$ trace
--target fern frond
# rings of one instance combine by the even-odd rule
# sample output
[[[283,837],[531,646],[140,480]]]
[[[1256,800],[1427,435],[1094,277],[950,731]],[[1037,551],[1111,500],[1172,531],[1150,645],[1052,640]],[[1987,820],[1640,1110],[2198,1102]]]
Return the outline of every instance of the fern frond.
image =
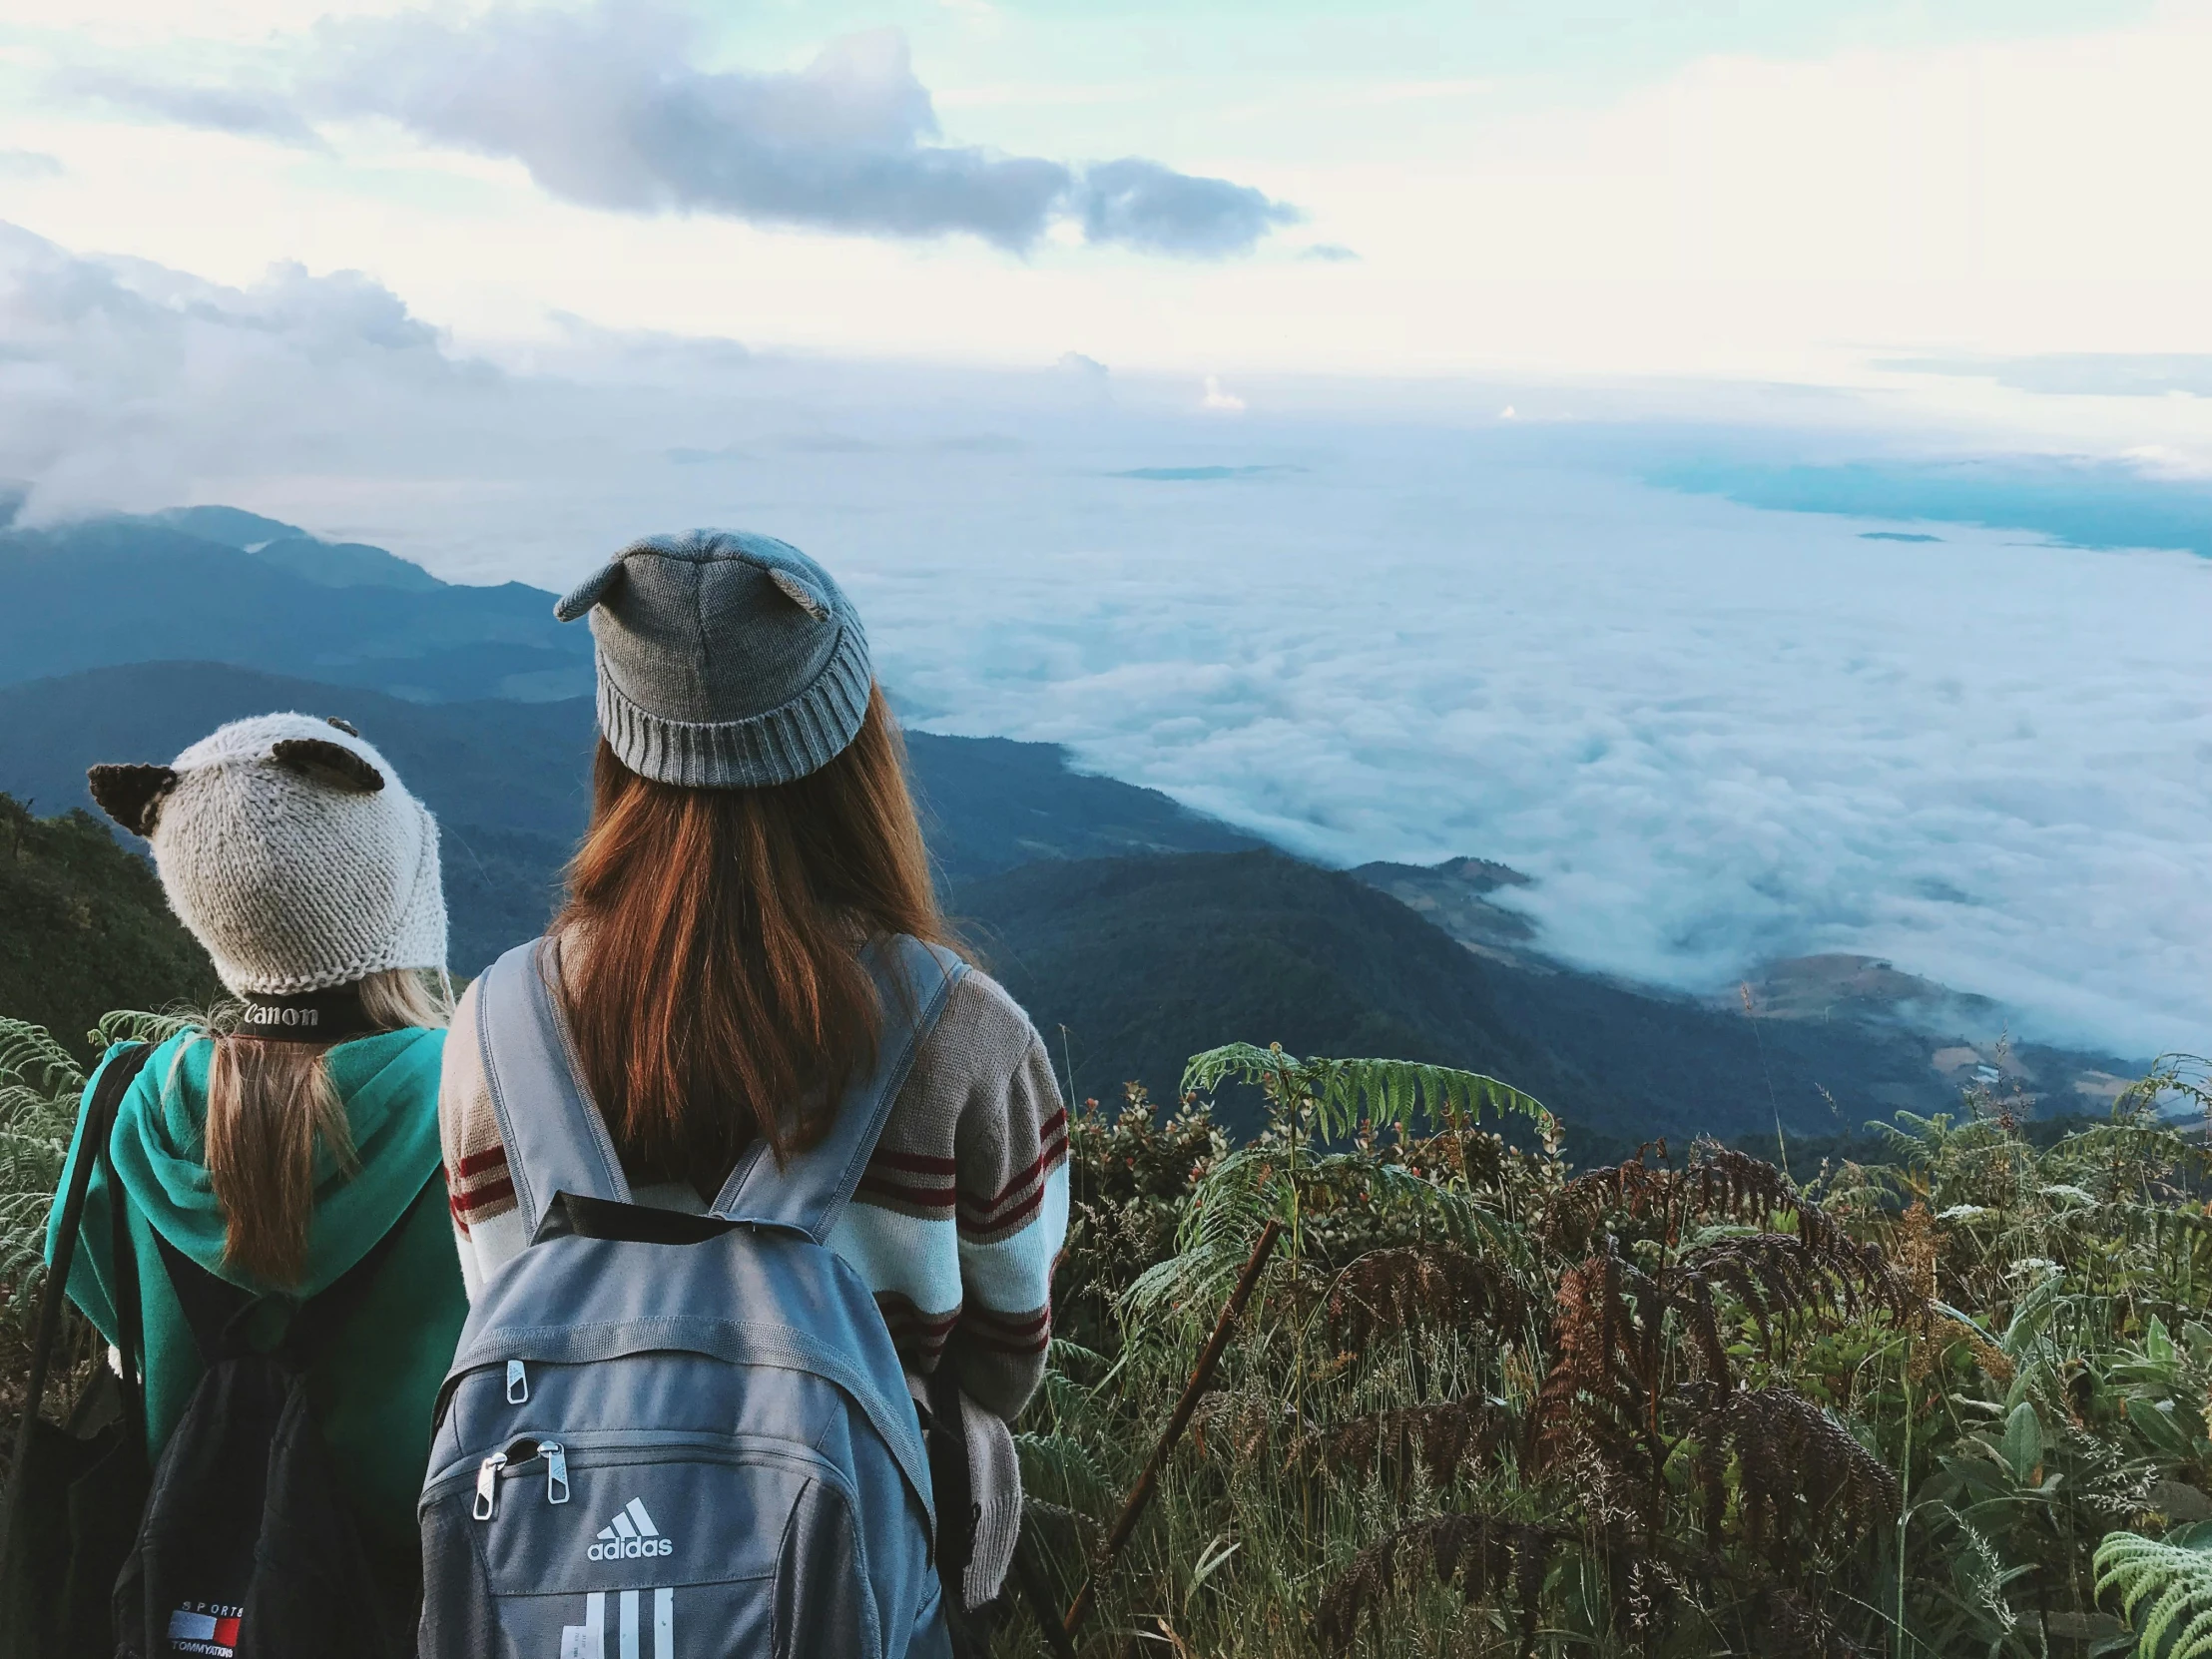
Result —
[[[75,1059],[45,1028],[21,1020],[0,1016],[0,1078],[26,1085],[50,1097],[73,1096],[82,1091],[87,1078]]]
[[[1268,1219],[1287,1216],[1292,1189],[1283,1177],[1281,1149],[1246,1146],[1220,1160],[1194,1190],[1178,1233],[1176,1254],[1144,1271],[1122,1294],[1123,1309],[1133,1315],[1152,1312],[1166,1306],[1218,1302],[1227,1282],[1235,1276]]]
[[[2212,1654],[2212,1550],[2178,1545],[2127,1532],[2113,1532],[2098,1545],[2093,1559],[2096,1594],[2118,1591],[2124,1616],[2136,1628],[2139,1659],[2208,1659]],[[2135,1610],[2147,1601],[2150,1605],[2138,1623]],[[2163,1646],[2170,1632],[2175,1640]]]
[[[1498,1267],[1447,1245],[1421,1245],[1371,1251],[1340,1272],[1325,1304],[1331,1331],[1341,1346],[1364,1349],[1378,1333],[1395,1334],[1424,1324],[1464,1331],[1485,1329],[1501,1342],[1524,1341],[1531,1322],[1531,1302],[1521,1285]]]
[[[134,1010],[116,1010],[103,1015],[89,1035],[94,1045],[103,1051],[119,1042],[140,1042],[157,1045],[185,1032],[204,1029],[208,1023],[204,1015],[189,1011],[153,1012]]]
[[[1549,1560],[1562,1535],[1552,1529],[1487,1515],[1448,1512],[1401,1527],[1361,1551],[1343,1577],[1322,1593],[1314,1627],[1321,1647],[1337,1655],[1349,1652],[1365,1618],[1382,1625],[1383,1605],[1400,1585],[1426,1564],[1440,1584],[1458,1581],[1467,1602],[1512,1603],[1518,1621],[1518,1651],[1524,1659],[1534,1651],[1540,1597]]]
[[[1538,1100],[1493,1077],[1443,1066],[1385,1059],[1311,1059],[1305,1066],[1320,1112],[1324,1134],[1347,1134],[1363,1122],[1408,1129],[1423,1115],[1432,1123],[1479,1121],[1484,1116],[1519,1117],[1542,1129],[1552,1123],[1552,1115]]]
[[[1212,1049],[1189,1058],[1181,1086],[1181,1093],[1208,1092],[1231,1080],[1265,1088],[1272,1083],[1277,1090],[1295,1088],[1301,1062],[1277,1045],[1266,1048],[1239,1041]]]
[[[1209,1091],[1230,1080],[1260,1087],[1276,1100],[1302,1100],[1314,1106],[1322,1135],[1347,1135],[1362,1122],[1405,1129],[1425,1116],[1433,1123],[1478,1121],[1483,1115],[1522,1118],[1544,1129],[1554,1125],[1551,1113],[1532,1097],[1493,1077],[1444,1066],[1382,1058],[1311,1058],[1302,1060],[1279,1047],[1232,1043],[1191,1057],[1181,1085],[1185,1093]]]

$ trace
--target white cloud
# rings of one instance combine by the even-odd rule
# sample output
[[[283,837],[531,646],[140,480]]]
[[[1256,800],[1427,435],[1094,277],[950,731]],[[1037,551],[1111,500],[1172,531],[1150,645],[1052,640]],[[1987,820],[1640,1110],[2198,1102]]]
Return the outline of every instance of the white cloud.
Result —
[[[1202,397],[1199,405],[1202,409],[1219,412],[1240,413],[1246,410],[1247,404],[1245,399],[1225,387],[1218,375],[1209,374],[1205,378]]]
[[[673,3],[598,3],[570,9],[504,7],[453,20],[426,12],[326,21],[283,53],[299,62],[285,85],[253,71],[180,78],[166,66],[66,64],[47,86],[50,95],[184,127],[327,151],[322,125],[349,118],[388,121],[433,146],[520,163],[545,192],[590,209],[642,215],[700,214],[848,234],[917,239],[964,233],[1009,251],[1028,251],[1056,224],[1075,225],[1087,243],[1194,259],[1243,254],[1301,214],[1249,185],[1189,174],[1134,155],[1082,165],[942,142],[932,98],[913,72],[905,34],[889,27],[841,36],[797,70],[760,72],[702,66],[703,23]]]
[[[0,240],[0,476],[32,478],[44,513],[221,500],[419,557],[443,574],[562,587],[633,534],[695,523],[739,523],[783,534],[825,559],[861,601],[884,672],[942,728],[1068,742],[1089,766],[1164,789],[1326,858],[1499,856],[1540,877],[1523,897],[1555,943],[1587,963],[1692,985],[1724,982],[1762,953],[1858,948],[2020,1007],[2029,1032],[2098,1037],[2131,1049],[2206,1045],[2212,949],[2212,708],[2202,696],[2201,640],[2212,630],[2212,560],[2049,548],[2020,533],[1943,527],[1939,543],[1865,542],[1853,521],[1766,513],[1629,481],[1666,430],[1636,419],[1637,395],[1582,388],[1589,425],[1487,418],[1497,407],[1557,403],[1542,387],[1272,383],[1235,422],[1196,408],[1190,382],[1115,371],[1111,403],[1082,366],[1001,373],[808,358],[575,322],[500,367],[465,357],[378,283],[284,268],[235,287],[132,262],[87,260],[18,233]],[[1738,404],[1764,421],[1703,428],[1708,446],[1771,458],[1896,439],[1848,433],[1849,399]],[[1792,431],[1778,409],[1828,417],[1826,432]]]

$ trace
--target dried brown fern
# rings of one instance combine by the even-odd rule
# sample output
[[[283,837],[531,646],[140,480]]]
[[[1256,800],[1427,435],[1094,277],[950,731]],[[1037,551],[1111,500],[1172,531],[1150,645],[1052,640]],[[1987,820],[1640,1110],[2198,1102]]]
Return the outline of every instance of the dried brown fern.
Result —
[[[1798,1210],[1799,1231],[1793,1234],[1766,1232],[1724,1239],[1685,1253],[1682,1270],[1724,1289],[1752,1316],[1771,1351],[1778,1326],[1809,1317],[1849,1319],[1874,1306],[1902,1312],[1904,1300],[1901,1286],[1877,1249],[1849,1239],[1821,1211]]]
[[[1328,1295],[1327,1316],[1336,1341],[1357,1350],[1378,1333],[1395,1333],[1427,1324],[1454,1328],[1487,1327],[1503,1341],[1518,1340],[1528,1326],[1529,1298],[1509,1272],[1447,1244],[1431,1243],[1370,1251],[1339,1274]]]
[[[1348,1470],[1380,1466],[1403,1478],[1417,1467],[1435,1484],[1445,1484],[1466,1467],[1487,1468],[1517,1443],[1520,1422],[1509,1408],[1492,1400],[1473,1399],[1431,1403],[1383,1411],[1309,1433],[1296,1442],[1294,1455],[1303,1463]]]
[[[1696,1428],[1696,1472],[1705,1494],[1707,1539],[1716,1547],[1721,1537],[1727,1493],[1726,1460],[1731,1451],[1736,1459],[1739,1520],[1747,1546],[1766,1555],[1778,1573],[1804,1563],[1804,1551],[1818,1546],[1847,1548],[1895,1517],[1900,1501],[1898,1477],[1827,1411],[1791,1388],[1732,1391],[1702,1417]]]
[[[1325,1650],[1342,1655],[1352,1648],[1364,1616],[1380,1628],[1382,1604],[1426,1561],[1437,1582],[1448,1585],[1456,1579],[1467,1603],[1509,1603],[1517,1613],[1522,1659],[1532,1654],[1546,1566],[1562,1535],[1553,1529],[1479,1514],[1448,1512],[1400,1527],[1359,1553],[1345,1574],[1323,1593],[1316,1614],[1316,1635]]]
[[[1802,1239],[1824,1256],[1853,1247],[1835,1220],[1805,1200],[1783,1170],[1748,1155],[1702,1139],[1694,1145],[1690,1162],[1678,1168],[1667,1162],[1665,1142],[1654,1143],[1619,1165],[1593,1170],[1565,1184],[1548,1207],[1543,1222],[1544,1237],[1553,1248],[1571,1256],[1590,1253],[1611,1222],[1631,1224],[1673,1244],[1695,1227],[1722,1222],[1765,1227],[1774,1216],[1795,1216]]]
[[[1726,1378],[1727,1360],[1702,1282],[1687,1291],[1647,1274],[1614,1252],[1609,1239],[1607,1252],[1561,1274],[1552,1325],[1553,1362],[1539,1391],[1528,1425],[1529,1466],[1534,1470],[1570,1469],[1607,1508],[1624,1504],[1648,1524],[1656,1524],[1664,1496],[1665,1441],[1662,1418],[1671,1356],[1665,1314],[1679,1302],[1694,1340],[1691,1347],[1704,1365]]]

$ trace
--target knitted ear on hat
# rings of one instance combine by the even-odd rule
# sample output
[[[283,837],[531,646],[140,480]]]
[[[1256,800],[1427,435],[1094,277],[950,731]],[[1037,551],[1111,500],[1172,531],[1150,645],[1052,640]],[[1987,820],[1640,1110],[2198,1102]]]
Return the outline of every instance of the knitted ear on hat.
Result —
[[[385,780],[377,768],[356,751],[331,741],[311,739],[283,739],[273,745],[272,758],[279,764],[314,782],[351,793],[370,794],[383,790]]]
[[[779,566],[772,566],[766,571],[773,585],[816,622],[827,621],[832,613],[829,597],[798,573]]]
[[[163,798],[176,787],[180,775],[171,767],[159,765],[96,765],[88,770],[88,785],[95,801],[118,825],[143,837],[151,837]]]
[[[623,579],[625,572],[624,557],[619,555],[557,602],[554,613],[557,621],[567,623],[583,616],[606,598]]]

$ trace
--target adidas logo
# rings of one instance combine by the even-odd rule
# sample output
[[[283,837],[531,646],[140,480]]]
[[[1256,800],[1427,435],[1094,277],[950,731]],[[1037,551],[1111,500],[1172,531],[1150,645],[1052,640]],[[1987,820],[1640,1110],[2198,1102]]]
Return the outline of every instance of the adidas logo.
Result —
[[[669,1555],[673,1553],[673,1541],[660,1533],[640,1499],[633,1497],[597,1535],[599,1541],[587,1547],[587,1557],[594,1560],[616,1560]]]
[[[652,1659],[675,1659],[674,1616],[674,1589],[664,1587],[650,1591],[650,1611],[639,1590],[615,1592],[617,1622],[613,1632],[621,1659],[645,1659],[648,1617],[650,1625]],[[585,1619],[582,1625],[564,1625],[561,1632],[560,1659],[608,1659],[609,1592],[590,1592],[585,1598]]]

